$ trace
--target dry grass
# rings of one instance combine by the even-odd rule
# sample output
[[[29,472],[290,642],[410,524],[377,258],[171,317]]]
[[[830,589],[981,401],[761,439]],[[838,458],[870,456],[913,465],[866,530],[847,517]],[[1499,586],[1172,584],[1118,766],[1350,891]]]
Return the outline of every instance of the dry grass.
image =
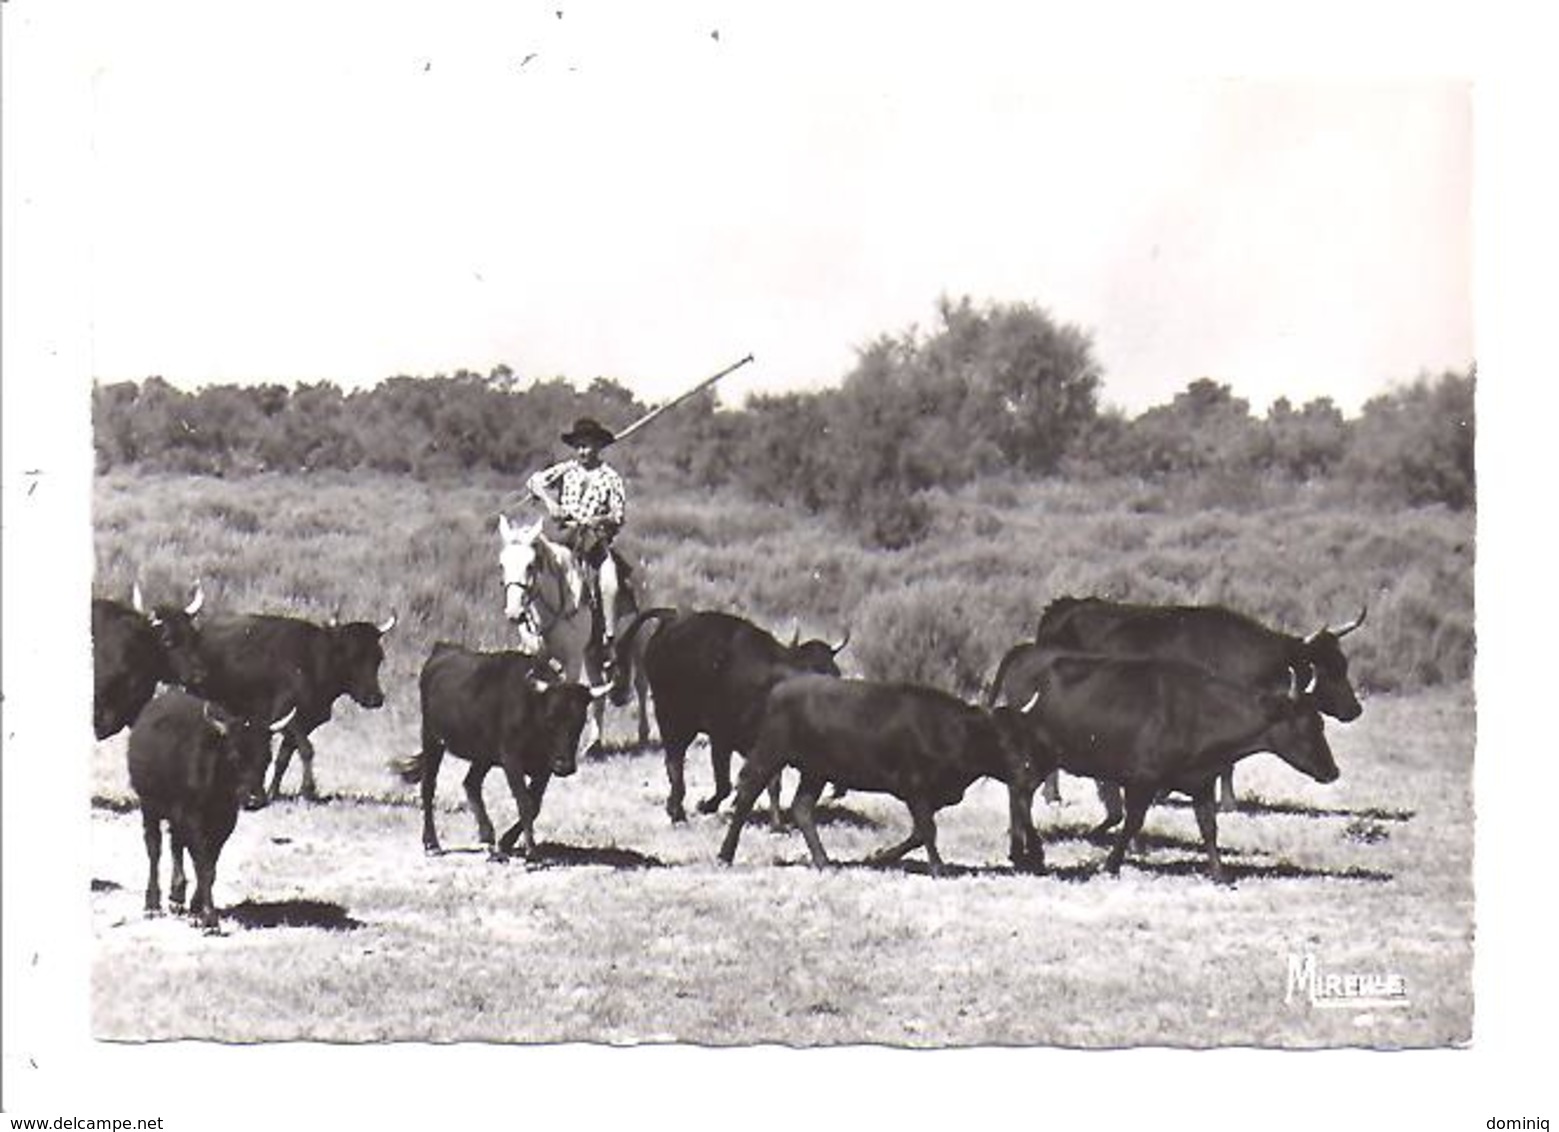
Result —
[[[400,710],[348,713],[317,733],[322,784],[338,798],[318,807],[290,800],[243,819],[223,858],[216,891],[227,935],[208,939],[177,919],[144,920],[139,909],[144,867],[137,814],[127,811],[121,739],[100,745],[92,773],[100,804],[93,817],[94,1033],[108,1039],[539,1041],[956,1045],[1442,1045],[1470,1038],[1472,930],[1471,704],[1465,692],[1374,698],[1359,723],[1331,729],[1344,779],[1329,788],[1307,782],[1267,755],[1243,763],[1238,783],[1259,807],[1222,820],[1221,841],[1240,883],[1228,891],[1205,880],[1190,810],[1166,805],[1149,814],[1150,849],[1113,880],[1093,872],[1104,851],[1075,837],[1099,812],[1087,784],[1068,780],[1064,805],[1037,813],[1048,835],[1051,876],[1017,876],[1005,867],[1005,791],[986,781],[940,818],[940,844],[956,875],[932,880],[922,867],[810,869],[799,835],[749,825],[732,869],[714,864],[725,814],[672,828],[664,816],[665,775],[655,753],[603,757],[551,787],[537,831],[544,848],[538,864],[491,865],[476,848],[456,769],[445,768],[438,816],[449,855],[425,859],[411,789],[389,779],[382,764],[412,741],[415,723]],[[1402,1010],[1328,1011],[1285,1002],[1287,956],[1309,952],[1327,969],[1404,975],[1412,1005]],[[857,860],[907,829],[904,807],[889,797],[855,794],[825,808],[822,837],[837,860]],[[708,792],[708,764],[696,748],[689,767],[692,797]],[[496,817],[513,812],[495,774],[487,792]],[[611,730],[627,734],[632,719],[618,712]]]
[[[538,865],[490,865],[478,851],[424,858],[412,792],[384,770],[417,743],[416,673],[435,639],[501,648],[493,510],[504,485],[340,476],[231,481],[114,475],[96,481],[97,591],[123,596],[138,573],[152,600],[180,598],[192,577],[205,579],[211,609],[376,617],[394,605],[403,619],[387,644],[384,709],[368,712],[344,701],[315,738],[324,806],[288,801],[241,820],[217,877],[227,936],[209,940],[176,919],[143,920],[144,857],[119,737],[97,747],[92,763],[93,1032],[106,1039],[380,1039],[730,1043],[1442,1045],[1467,1040],[1471,1029],[1473,712],[1465,681],[1409,695],[1373,695],[1359,723],[1329,728],[1344,775],[1332,788],[1310,784],[1267,755],[1245,762],[1237,781],[1263,804],[1222,821],[1220,836],[1239,886],[1224,891],[1205,880],[1190,810],[1166,805],[1149,814],[1150,853],[1112,880],[1093,873],[1105,850],[1076,837],[1099,813],[1088,784],[1068,781],[1065,805],[1038,813],[1054,872],[1036,879],[1006,869],[1005,792],[984,782],[941,818],[940,846],[956,875],[932,880],[922,868],[810,870],[800,837],[749,825],[733,869],[714,865],[724,814],[670,827],[659,753],[615,754],[552,786],[537,831],[545,848]],[[1367,516],[1321,511],[1171,513],[1132,485],[1055,483],[935,499],[933,537],[912,551],[870,555],[845,532],[717,496],[692,499],[646,493],[623,543],[638,554],[652,601],[730,608],[783,631],[856,632],[842,659],[860,671],[893,661],[915,615],[955,615],[962,624],[926,677],[945,686],[976,681],[1059,592],[1110,592],[1133,599],[1226,601],[1291,628],[1353,613],[1359,592],[1372,595],[1371,626],[1349,642],[1361,685],[1416,688],[1457,676],[1432,665],[1470,655],[1470,520],[1438,512]],[[1284,1003],[1288,956],[1312,952],[1327,970],[1404,975],[1411,1008],[1359,1014]],[[856,794],[829,808],[821,836],[837,860],[852,861],[903,835],[908,817],[895,799]],[[441,779],[439,821],[446,846],[474,849],[455,764]],[[708,760],[696,747],[688,766],[691,799],[709,792]],[[636,731],[630,712],[610,713],[607,736],[620,746]],[[487,790],[496,821],[513,813],[495,774]]]

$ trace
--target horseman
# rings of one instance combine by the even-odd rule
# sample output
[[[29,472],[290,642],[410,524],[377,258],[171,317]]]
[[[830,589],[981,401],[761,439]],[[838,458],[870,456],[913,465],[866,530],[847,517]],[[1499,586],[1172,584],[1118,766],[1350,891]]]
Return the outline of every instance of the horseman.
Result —
[[[575,458],[559,462],[529,477],[527,491],[541,501],[559,528],[559,540],[568,546],[585,569],[587,591],[600,622],[602,647],[610,657],[621,566],[611,544],[624,522],[626,497],[622,477],[602,459],[602,451],[616,439],[613,433],[592,418],[580,418],[560,439],[575,450]]]

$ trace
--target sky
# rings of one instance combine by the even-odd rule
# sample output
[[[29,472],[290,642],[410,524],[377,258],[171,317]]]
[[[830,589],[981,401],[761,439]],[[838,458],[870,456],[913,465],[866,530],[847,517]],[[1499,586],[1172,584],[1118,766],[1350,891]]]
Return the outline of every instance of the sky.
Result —
[[[752,352],[756,362],[722,384],[722,398],[837,383],[877,335],[934,329],[939,296],[1035,305],[1092,333],[1106,402],[1134,412],[1162,402],[1200,376],[1227,383],[1259,409],[1276,397],[1330,397],[1350,413],[1386,387],[1474,360],[1471,294],[1472,99],[1468,82],[1390,74],[1211,78],[1138,69],[1106,75],[1070,70],[1070,29],[1047,8],[1013,5],[927,7],[677,4],[635,6],[550,1],[464,7],[121,6],[100,8],[82,48],[90,80],[85,188],[91,372],[101,382],[160,375],[177,384],[328,379],[347,386],[507,363],[523,378],[612,376],[653,402]]]

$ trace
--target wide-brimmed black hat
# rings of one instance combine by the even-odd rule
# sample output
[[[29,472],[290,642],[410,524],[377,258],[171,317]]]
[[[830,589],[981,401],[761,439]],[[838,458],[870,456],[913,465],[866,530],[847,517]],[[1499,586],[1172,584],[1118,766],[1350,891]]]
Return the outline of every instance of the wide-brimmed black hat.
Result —
[[[560,435],[563,442],[571,446],[590,443],[603,448],[609,445],[616,439],[614,434],[593,418],[583,417],[576,420],[571,430]]]

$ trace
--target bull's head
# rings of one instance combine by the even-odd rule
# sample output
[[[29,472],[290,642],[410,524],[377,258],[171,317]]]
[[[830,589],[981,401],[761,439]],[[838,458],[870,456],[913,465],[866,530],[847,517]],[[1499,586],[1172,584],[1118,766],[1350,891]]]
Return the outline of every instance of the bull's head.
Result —
[[[132,600],[134,607],[145,616],[157,635],[157,640],[165,662],[163,677],[186,688],[199,691],[207,678],[207,670],[202,655],[198,630],[193,620],[203,605],[204,595],[202,584],[197,580],[190,600],[183,608],[164,604],[147,611],[138,582],[132,586]]]
[[[1363,711],[1349,678],[1347,660],[1340,646],[1340,639],[1363,624],[1368,611],[1366,605],[1355,620],[1338,628],[1324,627],[1304,639],[1294,660],[1296,676],[1301,668],[1309,670],[1309,686],[1305,689],[1313,697],[1316,708],[1324,714],[1345,722],[1354,721]]]
[[[821,639],[813,639],[797,644],[793,643],[789,650],[792,662],[802,671],[831,676],[840,676],[841,672],[836,661],[837,656],[849,642],[851,632],[847,629],[844,637],[836,647]]]
[[[1331,783],[1341,775],[1325,736],[1322,717],[1308,698],[1302,697],[1297,701],[1287,696],[1273,694],[1264,697],[1263,702],[1270,724],[1263,737],[1267,748],[1296,769],[1320,783]]]
[[[361,706],[372,709],[383,706],[385,697],[379,681],[379,673],[384,657],[381,637],[395,627],[398,617],[394,610],[383,623],[353,622],[328,629],[335,648],[335,661],[342,690]]]
[[[536,680],[533,675],[533,688],[540,687],[536,702],[540,719],[534,733],[544,737],[548,745],[547,756],[551,772],[558,777],[569,777],[576,771],[582,747],[588,749],[599,736],[590,710],[592,705],[607,695],[611,687],[610,683],[593,686],[570,683],[552,684]],[[587,726],[593,730],[587,739]]]
[[[272,735],[281,733],[292,721],[297,711],[296,706],[266,727],[214,707],[207,701],[202,710],[205,721],[219,737],[227,752],[234,776],[233,784],[236,798],[245,810],[257,810],[267,805],[268,797],[265,788],[265,777],[270,761]]]

